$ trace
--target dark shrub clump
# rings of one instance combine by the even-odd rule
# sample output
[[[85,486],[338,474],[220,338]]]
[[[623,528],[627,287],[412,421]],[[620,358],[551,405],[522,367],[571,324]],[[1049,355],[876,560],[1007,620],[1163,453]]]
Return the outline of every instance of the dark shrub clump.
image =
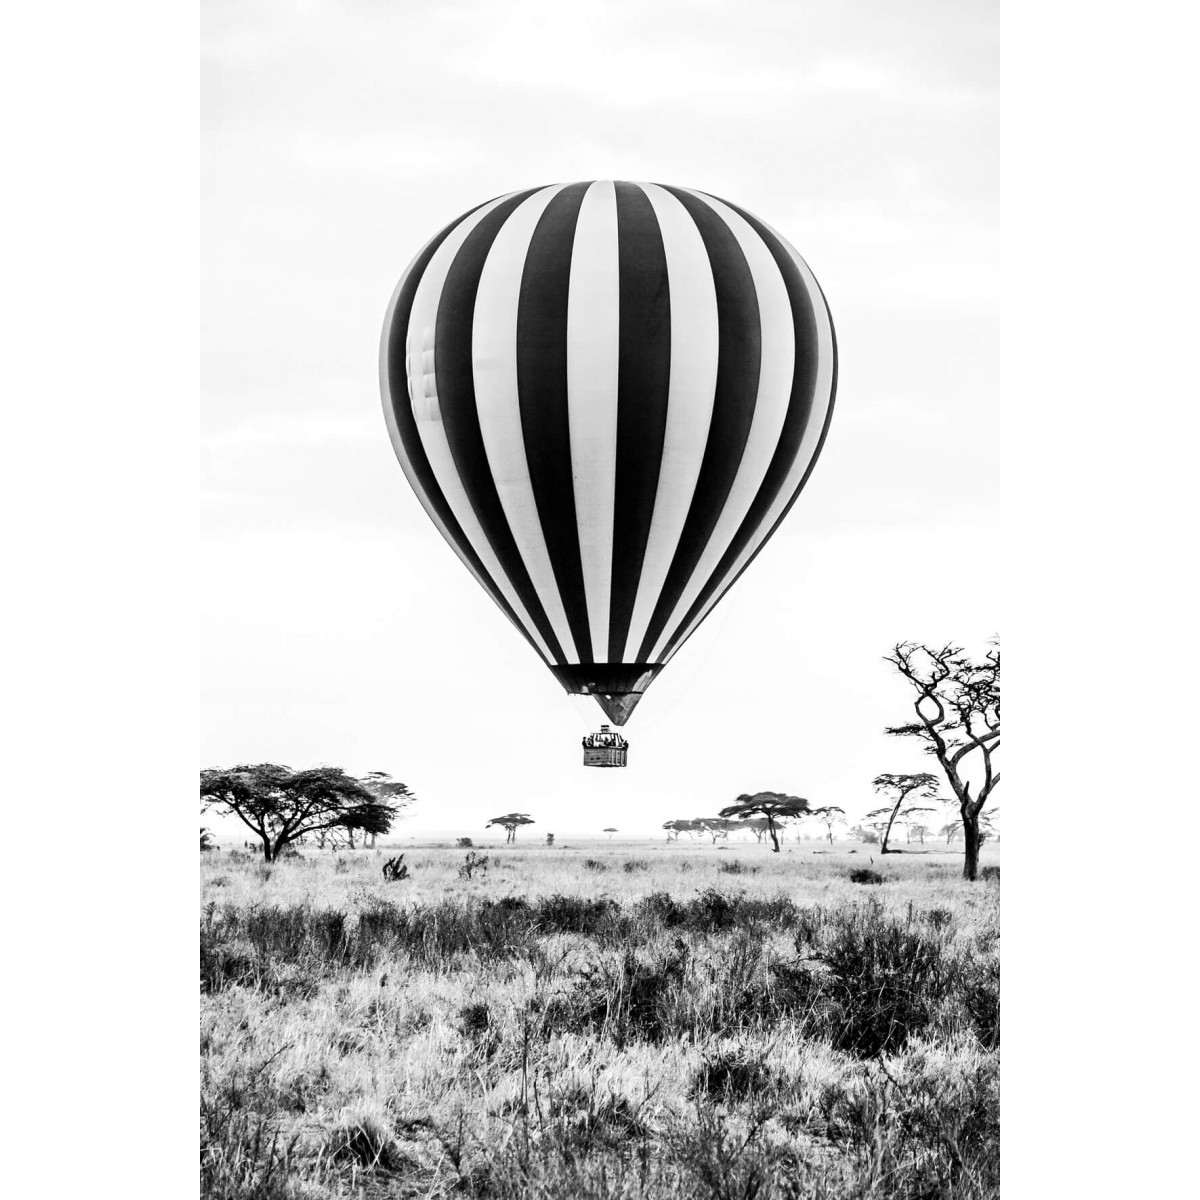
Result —
[[[869,868],[858,868],[850,872],[849,878],[854,883],[875,885],[882,884],[885,878],[879,873]]]

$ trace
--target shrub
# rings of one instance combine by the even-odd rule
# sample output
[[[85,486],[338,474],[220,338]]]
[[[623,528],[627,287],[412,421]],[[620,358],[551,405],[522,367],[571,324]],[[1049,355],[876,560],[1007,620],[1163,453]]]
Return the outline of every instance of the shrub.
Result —
[[[878,885],[883,883],[884,879],[883,875],[869,868],[856,868],[850,872],[849,877],[850,881],[855,883],[862,884]]]
[[[487,1002],[481,1002],[468,1003],[458,1012],[463,1032],[469,1036],[477,1037],[487,1033],[491,1025],[490,1012]]]
[[[472,837],[460,837],[456,839],[456,848],[465,849],[473,848],[474,845]]]
[[[591,858],[587,858],[584,862],[584,866],[586,870],[601,873],[607,872],[609,868],[607,864],[601,860]]]
[[[901,1049],[912,1035],[922,1032],[930,1023],[935,1005],[947,992],[954,976],[941,943],[910,923],[903,924],[887,916],[880,905],[875,902],[840,915],[836,926],[817,957],[828,967],[828,976],[821,981],[819,990],[831,1001],[832,1045],[865,1058]]]
[[[730,928],[769,925],[782,928],[791,928],[799,918],[799,911],[789,897],[760,898],[741,895],[728,896],[714,889],[709,889],[690,901],[678,902],[666,892],[653,893],[645,897],[637,904],[635,911],[639,916],[665,928],[683,928],[700,933],[713,933]]]
[[[489,855],[479,856],[473,851],[466,855],[464,862],[458,869],[459,879],[470,880],[476,871],[483,873],[488,869]]]
[[[747,867],[737,860],[733,860],[728,862],[722,862],[718,864],[718,869],[719,873],[732,874],[739,875],[748,873],[751,874],[756,874],[760,871],[761,867]]]
[[[693,1077],[690,1093],[693,1097],[712,1094],[728,1102],[742,1100],[764,1093],[771,1086],[772,1076],[764,1056],[738,1051],[721,1053],[704,1061]]]
[[[594,935],[612,932],[620,908],[615,901],[606,897],[596,898],[556,894],[539,900],[532,909],[539,931],[546,933],[574,933]]]
[[[329,1135],[329,1151],[332,1159],[353,1161],[370,1171],[378,1167],[387,1170],[395,1170],[406,1164],[406,1158],[396,1145],[393,1133],[374,1114],[358,1113],[345,1118]]]
[[[991,957],[981,960],[968,960],[960,965],[959,980],[962,1002],[981,1045],[988,1050],[998,1049],[1000,1044],[1000,967],[998,958]]]
[[[982,867],[979,873],[979,878],[986,882],[993,882],[999,885],[1000,881],[1000,866],[995,864]]]
[[[624,864],[624,871],[627,873],[642,872],[648,871],[650,866],[649,861],[636,859],[634,860],[626,860]]]
[[[545,1008],[546,1029],[558,1032],[592,1029],[611,1038],[620,1049],[632,1041],[661,1042],[681,1032],[678,1022],[678,1000],[688,956],[685,948],[677,947],[666,954],[653,955],[644,960],[627,949],[616,964],[604,963],[597,967],[567,995],[555,997]]]

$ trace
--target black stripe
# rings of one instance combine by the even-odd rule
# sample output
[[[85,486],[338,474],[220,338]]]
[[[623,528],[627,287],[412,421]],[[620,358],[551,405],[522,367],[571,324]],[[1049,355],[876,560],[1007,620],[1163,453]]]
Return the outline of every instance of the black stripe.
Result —
[[[807,483],[823,448],[831,423],[837,386],[838,368],[836,329],[823,292],[818,283],[817,288],[825,315],[830,324],[831,342],[831,352],[833,360],[829,405],[821,433],[811,459],[798,485],[779,516],[759,545],[737,573],[723,589],[722,596],[732,588],[754,561],[785,519]],[[685,629],[697,610],[695,604],[680,626],[680,630]],[[687,641],[686,636],[677,644],[681,646]]]
[[[619,256],[619,340],[618,405],[610,623],[608,660],[620,663],[633,612],[651,526],[665,442],[671,360],[671,320],[669,283],[664,244],[654,209],[646,193],[635,184],[615,183]]]
[[[558,664],[567,661],[521,556],[496,489],[480,427],[475,393],[472,348],[474,307],[483,266],[497,234],[511,213],[537,189],[531,189],[505,200],[480,220],[464,241],[449,268],[439,300],[435,331],[434,367],[440,413],[455,467],[473,510],[507,578]]]
[[[413,302],[421,279],[432,257],[450,233],[481,206],[476,206],[444,228],[422,252],[411,268],[397,299],[387,336],[388,398],[405,454],[428,500],[450,537],[482,581],[486,591],[538,654],[544,656],[508,603],[474,550],[447,502],[424,451],[414,418],[407,390],[407,364],[406,341]]]
[[[818,339],[816,318],[811,298],[800,271],[791,255],[774,234],[751,214],[727,201],[721,201],[745,219],[767,246],[783,279],[792,313],[795,344],[794,369],[789,403],[778,444],[756,496],[728,549],[662,652],[668,655],[688,624],[702,608],[756,532],[783,485],[793,465],[812,413],[818,366]]]
[[[545,208],[533,233],[523,270],[517,317],[517,375],[520,413],[531,483],[556,583],[581,663],[594,662],[587,610],[575,505],[568,416],[567,325],[569,279],[573,245],[580,207],[589,183],[576,183],[563,188]]]
[[[708,204],[680,188],[665,188],[683,204],[700,232],[713,273],[718,317],[718,359],[713,414],[693,500],[651,621],[636,659],[647,661],[671,613],[676,606],[702,554],[722,510],[739,467],[754,416],[761,363],[761,330],[759,305],[749,265],[732,231]]]

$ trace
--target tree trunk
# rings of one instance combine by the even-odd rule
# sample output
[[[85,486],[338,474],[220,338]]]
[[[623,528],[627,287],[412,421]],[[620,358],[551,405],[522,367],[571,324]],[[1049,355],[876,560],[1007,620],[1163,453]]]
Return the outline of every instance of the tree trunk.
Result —
[[[886,854],[893,851],[889,851],[888,846],[888,839],[890,835],[892,827],[904,798],[902,795],[892,812],[882,837],[881,854]]]
[[[780,846],[774,823],[768,817],[768,828],[773,844],[773,852],[780,853]]]
[[[965,846],[963,876],[964,880],[976,881],[978,873],[978,858],[980,845],[978,813],[973,815],[963,812],[963,831]]]
[[[263,834],[261,838],[263,846],[264,859],[267,863],[273,861],[275,857],[274,849],[269,835]]]

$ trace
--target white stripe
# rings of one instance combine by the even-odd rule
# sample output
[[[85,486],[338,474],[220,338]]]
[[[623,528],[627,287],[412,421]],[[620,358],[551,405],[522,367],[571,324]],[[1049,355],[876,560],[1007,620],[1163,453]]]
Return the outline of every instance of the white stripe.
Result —
[[[581,204],[573,246],[569,280],[567,328],[568,415],[576,513],[593,656],[597,662],[608,662],[608,649],[615,498],[619,340],[619,262],[615,186],[610,180],[591,183]]]
[[[812,409],[793,465],[755,534],[734,561],[709,599],[687,627],[674,648],[664,661],[669,661],[695,630],[736,579],[738,574],[763,542],[795,493],[812,462],[830,410],[834,367],[833,332],[828,310],[816,280],[808,266],[795,249],[770,226],[766,226],[791,255],[802,277],[813,308],[817,331],[817,368]]]
[[[408,265],[394,291],[385,316],[381,341],[379,371],[384,414],[391,444],[405,476],[417,498],[441,535],[490,597],[492,592],[485,580],[451,534],[422,485],[404,447],[395,418],[391,398],[391,381],[388,366],[388,349],[392,324],[400,294],[416,262],[434,239],[431,238]],[[411,405],[412,389],[405,371],[405,388]],[[512,620],[508,613],[501,609],[507,619]]]
[[[517,372],[517,317],[524,265],[534,230],[547,205],[566,185],[556,185],[536,193],[515,209],[498,233],[482,268],[473,317],[472,359],[478,418],[491,473],[510,529],[534,587],[568,661],[579,661],[551,562],[530,477],[519,404]]]
[[[646,550],[622,660],[629,662],[635,660],[657,603],[691,505],[709,433],[715,393],[719,339],[715,287],[710,263],[700,232],[679,199],[655,184],[639,184],[651,202],[662,236],[668,276],[671,338],[669,384],[663,453]]]
[[[669,617],[649,661],[658,661],[677,624],[682,620],[728,549],[758,493],[778,444],[788,409],[795,362],[794,319],[783,278],[765,242],[742,217],[720,201],[688,188],[691,195],[709,205],[731,230],[746,257],[758,301],[761,336],[761,356],[758,388],[751,425],[739,466],[715,526],[673,612]]]
[[[433,254],[418,285],[408,326],[407,367],[414,416],[422,444],[435,477],[451,510],[483,565],[513,610],[525,631],[549,663],[554,659],[495,555],[472,507],[455,465],[442,421],[436,389],[434,350],[437,313],[441,295],[450,266],[466,238],[479,222],[508,197],[500,197],[468,216],[448,236]]]

